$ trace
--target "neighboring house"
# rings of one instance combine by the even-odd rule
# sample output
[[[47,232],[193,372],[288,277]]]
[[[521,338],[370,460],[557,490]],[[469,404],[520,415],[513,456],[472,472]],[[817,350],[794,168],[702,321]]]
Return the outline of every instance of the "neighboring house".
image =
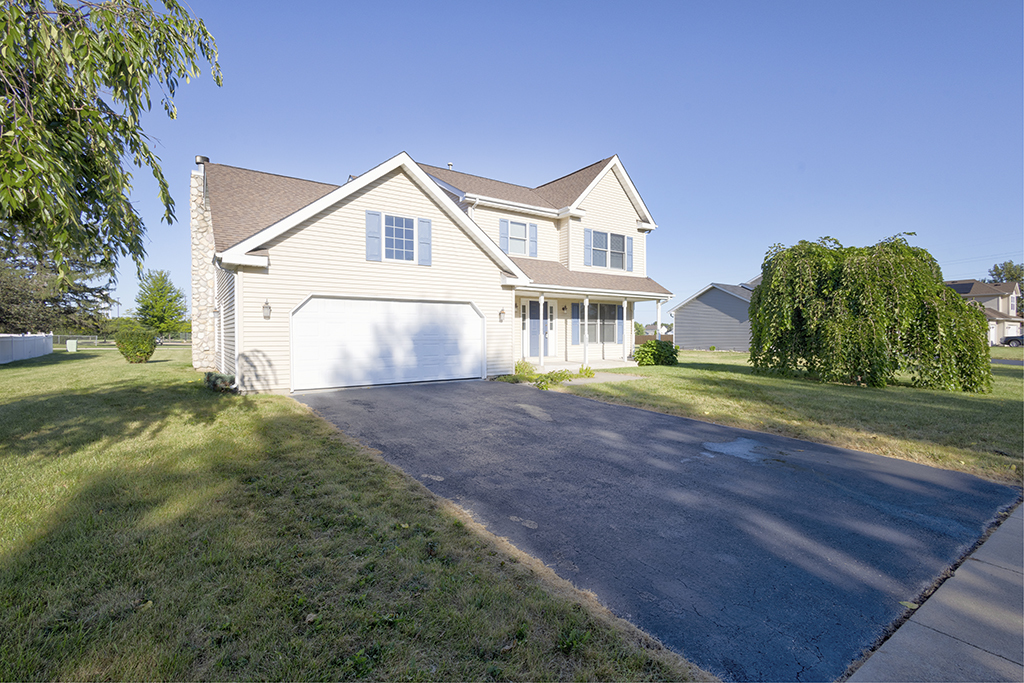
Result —
[[[665,336],[668,332],[668,328],[664,325],[659,326],[656,324],[649,324],[644,327],[644,331],[646,335],[654,335],[658,333]]]
[[[949,281],[944,283],[962,296],[965,300],[975,303],[983,309],[988,323],[988,340],[991,345],[998,345],[1004,337],[1020,335],[1024,321],[1020,314],[1019,301],[1021,292],[1019,286],[1016,282],[993,284],[972,279]]]
[[[739,285],[712,283],[673,308],[669,312],[674,319],[674,343],[684,349],[707,349],[713,346],[718,350],[749,351],[750,326],[748,313],[752,290],[762,281],[760,276]]]
[[[325,184],[216,164],[201,156],[192,175],[193,365],[232,374],[243,391],[284,391],[493,376],[512,372],[516,359],[525,358],[537,365],[554,362],[581,364],[603,359],[624,360],[632,353],[634,303],[667,300],[672,294],[646,275],[647,238],[657,226],[618,158],[614,156],[539,187],[529,188],[421,164],[402,153],[341,186]]]

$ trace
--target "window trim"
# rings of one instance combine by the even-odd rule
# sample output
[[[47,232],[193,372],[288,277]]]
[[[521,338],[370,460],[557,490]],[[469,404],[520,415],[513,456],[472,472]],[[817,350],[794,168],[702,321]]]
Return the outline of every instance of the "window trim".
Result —
[[[632,238],[624,233],[615,233],[610,231],[590,229],[590,253],[589,263],[590,267],[627,272],[631,272],[630,263],[631,250],[629,248],[629,242]],[[622,251],[612,249],[612,237],[619,237],[622,241]],[[605,248],[598,248],[596,244],[598,234],[605,237]],[[613,255],[621,255],[621,267],[612,266]],[[604,265],[597,264],[597,254],[601,254],[604,261]],[[588,248],[585,242],[584,249]]]
[[[418,242],[419,234],[417,217],[412,217],[401,215],[397,213],[387,213],[382,210],[381,237],[381,256],[383,262],[418,264],[419,247]],[[389,218],[394,219],[400,219],[404,221],[411,221],[412,225],[411,229],[412,233],[412,251],[411,258],[396,258],[387,256],[387,231],[388,227],[387,222]],[[402,227],[402,231],[410,228]],[[408,250],[403,249],[403,255]]]
[[[508,224],[508,255],[512,255],[525,257],[529,255],[529,248],[530,236],[529,223],[524,221],[522,222],[515,220],[509,219]],[[513,226],[523,226],[523,238],[513,237]],[[523,252],[513,251],[512,247],[514,241],[518,244],[521,240]]]

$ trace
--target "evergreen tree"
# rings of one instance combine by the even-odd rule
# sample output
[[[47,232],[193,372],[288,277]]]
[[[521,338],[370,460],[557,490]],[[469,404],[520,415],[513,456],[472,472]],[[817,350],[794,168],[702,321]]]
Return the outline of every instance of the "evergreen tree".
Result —
[[[137,308],[135,314],[136,319],[142,324],[155,330],[161,335],[166,335],[179,332],[185,321],[186,301],[184,292],[173,285],[168,271],[160,270],[146,270],[140,281],[140,288],[135,300]]]

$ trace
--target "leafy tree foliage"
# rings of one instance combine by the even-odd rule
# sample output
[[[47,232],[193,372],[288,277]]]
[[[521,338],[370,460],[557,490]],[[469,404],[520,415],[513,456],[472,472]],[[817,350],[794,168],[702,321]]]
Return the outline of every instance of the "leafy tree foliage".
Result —
[[[865,248],[844,247],[829,237],[816,242],[802,241],[789,249],[776,244],[767,254],[762,267],[763,281],[753,292],[750,306],[751,336],[751,361],[756,371],[786,374],[802,370],[824,381],[864,384],[881,388],[892,382],[898,372],[909,372],[916,386],[976,392],[989,391],[992,382],[984,314],[943,284],[940,267],[926,250],[909,246],[902,234]]]
[[[634,334],[637,336],[642,336],[646,334],[644,327],[639,321],[634,321]]]
[[[64,259],[68,272],[60,287],[56,262],[48,256],[37,257],[32,250],[16,245],[7,247],[8,257],[0,263],[0,332],[9,333],[47,332],[57,330],[69,330],[98,331],[105,321],[105,313],[113,302],[110,296],[111,272],[97,265],[94,260],[69,256]]]
[[[1017,282],[1023,291],[1024,289],[1024,264],[1019,264],[1012,261],[1006,261],[1000,264],[996,264],[989,270],[987,282],[996,284],[1007,282]]]
[[[0,245],[27,244],[40,259],[44,254],[52,258],[62,278],[72,272],[68,259],[74,254],[89,254],[102,267],[112,272],[119,257],[130,256],[141,271],[144,254],[144,224],[129,200],[132,173],[124,167],[129,159],[139,168],[149,167],[156,179],[167,223],[173,221],[173,204],[160,165],[141,126],[141,114],[151,108],[150,87],[155,83],[162,91],[162,105],[172,119],[176,114],[173,99],[179,80],[199,76],[199,60],[210,62],[216,83],[221,79],[214,39],[203,24],[174,0],[163,0],[163,12],[155,11],[146,0],[75,1],[57,0],[5,0],[0,5],[0,25],[4,26],[0,47]]]
[[[135,317],[143,325],[153,329],[162,335],[178,332],[185,323],[186,301],[184,292],[173,285],[168,271],[160,270],[147,270],[140,281],[140,288],[135,300],[137,306]]]

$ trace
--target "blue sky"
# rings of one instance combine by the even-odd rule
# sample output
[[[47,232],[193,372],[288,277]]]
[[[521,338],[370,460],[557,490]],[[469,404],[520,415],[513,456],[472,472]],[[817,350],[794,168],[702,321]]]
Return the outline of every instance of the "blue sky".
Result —
[[[1024,30],[1024,9],[1019,0],[957,1],[701,2],[348,2],[296,3],[195,0],[190,5],[217,39],[225,85],[218,89],[208,74],[178,90],[178,119],[170,122],[157,106],[145,119],[177,203],[177,223],[166,226],[148,173],[138,171],[133,199],[148,227],[146,268],[170,270],[173,281],[189,294],[188,179],[198,153],[214,162],[338,184],[405,150],[417,161],[534,187],[617,153],[659,225],[648,241],[648,274],[676,294],[665,310],[712,282],[738,283],[755,276],[770,245],[833,236],[845,245],[865,246],[900,232],[917,232],[909,241],[932,252],[947,279],[982,278],[996,261],[1024,261]],[[133,264],[125,262],[115,292],[123,310],[133,307],[138,285]],[[641,321],[654,320],[653,304],[638,309]]]

